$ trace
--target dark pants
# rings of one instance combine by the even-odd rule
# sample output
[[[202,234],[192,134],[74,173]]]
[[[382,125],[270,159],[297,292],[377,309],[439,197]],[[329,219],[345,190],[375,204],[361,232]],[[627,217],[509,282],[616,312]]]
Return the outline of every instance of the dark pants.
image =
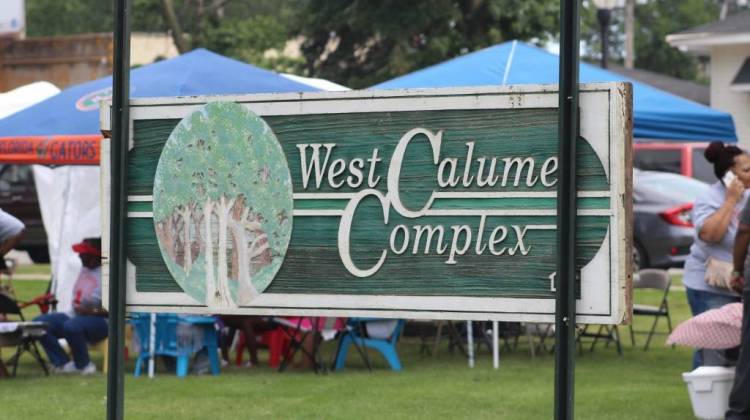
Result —
[[[746,282],[743,292],[743,306],[742,337],[740,354],[736,367],[734,383],[730,396],[729,403],[729,409],[726,414],[726,420],[746,420],[750,419],[750,305],[746,304],[750,301],[750,282]]]
[[[66,364],[70,359],[58,342],[58,338],[65,338],[70,348],[77,369],[83,369],[90,361],[88,352],[87,343],[92,343],[100,341],[107,337],[108,331],[107,318],[95,316],[86,316],[78,315],[71,317],[64,313],[49,313],[38,316],[35,320],[48,323],[47,332],[40,341],[46,352],[51,363],[56,367],[60,367]]]

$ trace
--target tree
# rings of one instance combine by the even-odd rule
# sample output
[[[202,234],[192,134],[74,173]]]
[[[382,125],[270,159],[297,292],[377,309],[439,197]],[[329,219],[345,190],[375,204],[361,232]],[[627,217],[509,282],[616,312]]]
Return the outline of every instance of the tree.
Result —
[[[186,52],[200,47],[263,67],[284,71],[299,71],[303,64],[303,60],[263,54],[268,50],[283,48],[290,37],[294,18],[293,9],[305,1],[299,0],[255,0],[251,2],[234,0],[132,0],[131,26],[133,31],[170,32],[179,51]],[[84,33],[112,31],[114,9],[112,1],[96,0],[27,0],[27,32],[29,36],[51,36]]]
[[[201,47],[260,66],[282,71],[293,71],[301,67],[302,61],[281,57],[265,56],[265,52],[272,49],[282,49],[290,36],[290,31],[285,23],[293,19],[292,6],[295,2],[288,0],[267,0],[248,2],[225,0],[157,0],[160,2],[164,25],[170,32],[180,53]]]
[[[188,294],[211,307],[234,307],[249,302],[266,288],[281,265],[291,234],[292,195],[290,175],[283,151],[268,125],[259,117],[237,104],[216,102],[208,104],[179,123],[165,144],[157,169],[154,184],[154,223],[162,254],[172,275]]]
[[[114,23],[114,2],[98,0],[26,0],[27,35],[31,37],[48,36],[101,32],[112,32]],[[132,0],[131,26],[134,31],[165,31],[159,11],[153,7],[158,5],[158,0]]]
[[[718,19],[721,0],[653,0],[646,2],[637,2],[635,8],[635,67],[685,79],[700,80],[699,63],[696,58],[670,46],[666,41],[666,35],[678,32],[713,21]],[[596,13],[593,3],[589,2],[582,12],[581,37],[588,47],[585,53],[589,59],[596,60],[601,56],[599,26],[596,20]],[[612,13],[612,24],[609,29],[610,37],[610,48],[609,55],[612,61],[623,62],[624,52],[624,9],[615,9]]]
[[[364,0],[311,0],[300,14],[299,33],[306,38],[302,48],[307,62],[307,70],[312,75],[333,80],[354,88],[361,88],[472,51],[511,39],[529,40],[540,44],[558,31],[559,2],[551,0],[427,0],[408,1],[388,0],[375,2]]]
[[[717,20],[720,6],[718,0],[659,0],[637,5],[635,9],[636,30],[635,39],[635,66],[680,78],[697,80],[698,76],[698,64],[697,59],[670,46],[666,41],[667,35],[685,30],[706,23]]]

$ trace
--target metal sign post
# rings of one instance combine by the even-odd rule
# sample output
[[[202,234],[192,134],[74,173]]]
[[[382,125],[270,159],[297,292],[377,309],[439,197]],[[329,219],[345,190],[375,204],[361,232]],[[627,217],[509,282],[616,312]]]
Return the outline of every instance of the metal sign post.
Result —
[[[559,80],[559,171],[557,214],[557,265],[559,276],[557,291],[555,322],[556,326],[555,395],[555,420],[572,419],[574,411],[574,369],[576,313],[576,217],[577,213],[576,186],[576,143],[579,135],[578,104],[579,26],[579,0],[561,0],[561,34]]]
[[[129,128],[129,69],[130,55],[129,0],[116,0],[115,7],[113,98],[111,114],[112,124],[111,164],[110,181],[111,199],[109,233],[109,260],[103,262],[109,266],[109,356],[107,396],[107,418],[111,420],[123,419],[124,381],[123,367],[124,361],[125,276],[124,240],[125,236],[125,193]]]

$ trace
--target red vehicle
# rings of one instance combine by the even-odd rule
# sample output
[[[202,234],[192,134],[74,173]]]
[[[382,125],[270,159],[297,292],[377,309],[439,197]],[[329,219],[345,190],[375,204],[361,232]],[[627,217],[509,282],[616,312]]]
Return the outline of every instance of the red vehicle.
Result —
[[[709,183],[715,183],[717,179],[713,172],[713,166],[704,158],[704,152],[709,143],[705,142],[656,142],[652,143],[634,143],[634,167],[643,170],[669,172],[683,175]]]

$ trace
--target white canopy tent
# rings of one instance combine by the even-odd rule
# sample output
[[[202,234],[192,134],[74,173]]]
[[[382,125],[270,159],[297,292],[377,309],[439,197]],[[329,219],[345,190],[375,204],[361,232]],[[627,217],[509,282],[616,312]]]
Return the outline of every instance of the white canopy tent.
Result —
[[[44,81],[40,81],[26,85],[17,88],[0,94],[0,119],[19,111],[44,100],[60,92],[60,89],[48,82]]]
[[[52,284],[50,290],[54,292],[58,301],[57,311],[70,310],[73,287],[81,267],[80,259],[71,246],[86,237],[101,237],[100,178],[99,166],[64,166],[53,168],[34,164],[34,176],[43,222],[47,235],[52,274]]]

